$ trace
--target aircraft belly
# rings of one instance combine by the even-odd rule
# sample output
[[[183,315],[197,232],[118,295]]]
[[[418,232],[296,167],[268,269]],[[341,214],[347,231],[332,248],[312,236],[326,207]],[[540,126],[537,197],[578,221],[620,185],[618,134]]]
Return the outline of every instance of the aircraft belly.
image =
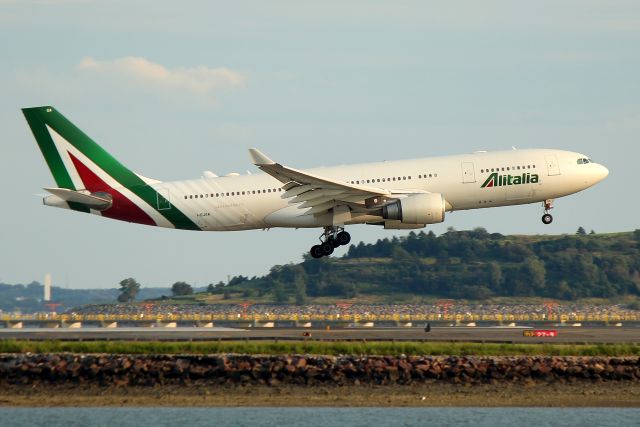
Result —
[[[213,209],[212,215],[206,219],[207,225],[210,229],[221,230],[245,230],[249,229],[262,228],[262,223],[242,204],[227,206],[223,206]]]
[[[285,227],[306,228],[328,226],[332,226],[333,218],[332,214],[316,215],[304,215],[305,210],[296,208],[298,206],[289,206],[271,213],[264,217],[264,221],[267,227]]]

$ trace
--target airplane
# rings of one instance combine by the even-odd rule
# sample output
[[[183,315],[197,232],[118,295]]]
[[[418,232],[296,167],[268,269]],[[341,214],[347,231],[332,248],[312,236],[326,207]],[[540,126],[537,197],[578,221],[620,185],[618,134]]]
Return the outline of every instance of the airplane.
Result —
[[[542,203],[544,225],[554,221],[550,213],[555,199],[582,191],[598,183],[608,176],[609,170],[581,153],[552,149],[528,149],[493,152],[481,151],[469,154],[299,170],[274,161],[257,149],[248,149],[252,163],[265,173],[241,175],[234,172],[222,177],[207,170],[200,179],[165,182],[143,176],[132,171],[117,160],[50,105],[21,109],[56,182],[56,187],[44,188],[50,194],[43,199],[43,204],[140,224],[188,230],[209,231],[229,231],[276,228],[324,228],[318,244],[312,246],[309,253],[314,259],[331,255],[335,248],[348,244],[352,238],[345,228],[350,225],[367,224],[392,229],[417,229],[444,221],[446,212],[536,203]]]

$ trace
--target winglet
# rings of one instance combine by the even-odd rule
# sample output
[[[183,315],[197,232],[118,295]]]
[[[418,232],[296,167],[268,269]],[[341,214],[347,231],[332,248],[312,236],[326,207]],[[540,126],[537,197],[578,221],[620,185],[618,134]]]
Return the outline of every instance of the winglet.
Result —
[[[257,149],[253,148],[252,148],[248,150],[252,161],[254,165],[258,166],[267,165],[272,165],[277,164]]]

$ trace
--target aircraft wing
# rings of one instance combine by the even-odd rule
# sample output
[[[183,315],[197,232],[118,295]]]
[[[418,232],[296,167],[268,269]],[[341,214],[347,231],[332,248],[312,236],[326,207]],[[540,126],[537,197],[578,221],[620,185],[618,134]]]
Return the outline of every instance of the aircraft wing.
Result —
[[[393,195],[390,191],[385,189],[361,185],[356,185],[312,174],[282,165],[273,161],[257,149],[250,149],[249,151],[252,162],[260,169],[282,182],[285,191],[281,197],[289,200],[290,205],[298,203],[300,209],[308,209],[303,215],[322,214],[340,205],[346,205],[352,210],[367,211],[365,200],[377,197],[387,197]]]

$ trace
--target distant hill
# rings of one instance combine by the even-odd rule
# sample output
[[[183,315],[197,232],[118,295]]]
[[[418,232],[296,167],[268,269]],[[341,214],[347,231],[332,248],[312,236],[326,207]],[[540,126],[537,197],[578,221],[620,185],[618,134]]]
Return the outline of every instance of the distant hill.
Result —
[[[628,295],[640,296],[640,231],[611,234],[586,234],[582,228],[574,235],[505,236],[479,228],[471,231],[456,231],[452,229],[440,236],[430,232],[410,233],[407,237],[378,240],[375,244],[353,244],[344,257],[316,259],[308,257],[301,263],[273,267],[268,275],[249,279],[242,276],[234,277],[227,286],[215,290],[224,293],[230,298],[240,294],[245,298],[269,296],[275,302],[304,302],[307,297],[365,297],[369,295],[386,296],[389,300],[412,295],[445,298],[460,298],[480,300],[492,297],[542,297],[569,300],[581,298],[612,298]]]
[[[44,306],[42,301],[43,295],[43,285],[37,282],[33,282],[27,285],[18,284],[12,285],[0,283],[0,310],[4,312],[16,312],[29,313],[46,311],[49,309]],[[53,286],[52,289],[52,301],[58,303],[62,303],[57,312],[61,312],[72,307],[89,304],[114,303],[119,293],[118,289],[67,289]],[[157,298],[163,295],[170,295],[171,291],[167,288],[142,288],[137,299]]]
[[[582,228],[574,235],[505,236],[479,228],[471,231],[456,231],[452,229],[439,236],[431,232],[411,233],[405,237],[379,240],[375,243],[352,245],[345,256],[317,259],[306,256],[302,263],[274,266],[266,276],[249,278],[241,275],[232,278],[229,282],[194,290],[195,294],[173,299],[162,298],[166,302],[185,303],[238,302],[243,301],[303,304],[311,300],[317,304],[355,298],[362,302],[393,302],[445,298],[475,300],[502,298],[535,297],[568,300],[600,298],[640,297],[640,231],[609,234],[586,234]],[[0,311],[42,312],[43,285],[35,282],[28,285],[14,285],[0,284]],[[53,287],[53,301],[63,303],[58,312],[86,304],[116,303],[119,289],[68,289]],[[137,297],[137,301],[171,295],[171,288],[143,288]]]

